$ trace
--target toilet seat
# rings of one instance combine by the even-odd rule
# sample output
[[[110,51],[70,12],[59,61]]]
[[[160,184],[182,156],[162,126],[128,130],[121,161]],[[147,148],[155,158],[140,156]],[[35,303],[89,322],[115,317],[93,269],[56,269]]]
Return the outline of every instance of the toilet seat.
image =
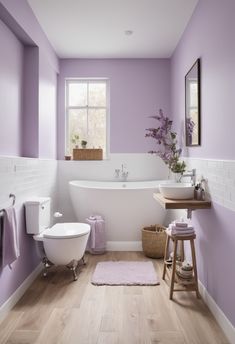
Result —
[[[82,223],[58,223],[47,229],[43,232],[43,236],[44,238],[55,239],[66,239],[75,238],[86,235],[90,232],[90,227],[88,224]]]
[[[38,234],[34,235],[34,239],[37,241],[42,241],[45,239],[43,238],[52,239],[68,239],[80,237],[85,235],[89,233],[90,231],[90,225],[85,223],[58,223],[49,228],[47,228],[42,231]]]

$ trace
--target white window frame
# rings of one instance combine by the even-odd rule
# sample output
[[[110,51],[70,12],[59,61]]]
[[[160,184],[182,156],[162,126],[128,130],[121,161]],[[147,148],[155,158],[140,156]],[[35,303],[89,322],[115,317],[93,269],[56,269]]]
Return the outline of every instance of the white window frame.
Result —
[[[65,155],[67,155],[67,148],[69,145],[69,110],[72,109],[106,109],[106,153],[103,157],[104,160],[109,158],[110,150],[110,84],[109,79],[105,78],[66,78],[65,81],[65,135]],[[106,83],[106,107],[96,106],[69,106],[69,91],[68,93],[69,84],[76,83],[93,83],[91,82],[100,83]]]

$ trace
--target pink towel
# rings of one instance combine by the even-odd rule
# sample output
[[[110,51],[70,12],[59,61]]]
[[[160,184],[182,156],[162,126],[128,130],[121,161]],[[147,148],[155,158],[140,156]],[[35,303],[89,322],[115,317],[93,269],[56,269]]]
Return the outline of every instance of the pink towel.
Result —
[[[184,227],[180,227],[172,225],[171,228],[172,229],[174,230],[183,232],[188,230],[192,230],[195,228],[192,226]]]
[[[179,222],[175,221],[174,224],[176,227],[182,227],[183,228],[188,227],[188,223],[184,222]]]
[[[172,228],[171,231],[171,235],[185,236],[189,236],[194,234],[195,232],[192,226],[192,229],[181,231],[183,230],[179,230]]]
[[[2,252],[2,268],[3,268],[7,265],[9,265],[15,261],[19,256],[20,255],[19,250],[19,244],[17,226],[16,215],[14,207],[10,207],[4,210],[3,227],[3,231]]]
[[[106,245],[105,230],[104,221],[100,215],[95,215],[97,216],[90,216],[86,221],[90,224],[91,228],[90,235],[87,246],[87,249],[90,253],[95,254],[100,254],[104,253],[106,249]]]

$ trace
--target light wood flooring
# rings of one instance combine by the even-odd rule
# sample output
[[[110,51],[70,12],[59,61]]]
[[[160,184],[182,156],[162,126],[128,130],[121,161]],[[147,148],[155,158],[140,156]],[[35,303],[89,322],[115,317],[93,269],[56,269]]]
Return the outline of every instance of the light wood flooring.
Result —
[[[53,267],[46,278],[39,276],[4,321],[0,325],[0,343],[23,344],[34,343],[53,344],[69,343],[80,344],[176,344],[224,344],[228,342],[208,309],[203,302],[195,297],[195,292],[185,293],[174,293],[174,301],[169,301],[169,287],[162,279],[160,286],[94,286],[89,282],[97,262],[104,260],[147,260],[141,252],[110,252],[105,255],[99,256],[87,255],[87,265],[81,271],[77,281],[73,283],[71,272],[65,268],[61,267],[57,268]],[[152,260],[160,277],[161,277],[163,264],[158,260]]]

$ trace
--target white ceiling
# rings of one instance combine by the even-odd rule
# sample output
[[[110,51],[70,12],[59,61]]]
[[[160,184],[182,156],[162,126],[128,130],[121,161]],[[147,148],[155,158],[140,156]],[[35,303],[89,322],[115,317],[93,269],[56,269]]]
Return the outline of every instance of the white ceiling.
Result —
[[[194,10],[198,0],[28,0],[31,7],[41,26],[55,50],[57,54],[60,58],[161,58],[170,57],[174,50]],[[124,34],[124,30],[133,30],[133,34],[128,36]]]

